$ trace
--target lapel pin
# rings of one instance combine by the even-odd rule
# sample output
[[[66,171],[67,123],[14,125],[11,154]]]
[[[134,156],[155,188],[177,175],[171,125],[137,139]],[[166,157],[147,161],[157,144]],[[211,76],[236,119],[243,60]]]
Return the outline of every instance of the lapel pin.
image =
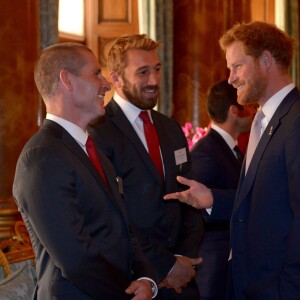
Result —
[[[273,131],[273,126],[271,126],[269,130],[269,133],[267,134],[272,135]]]

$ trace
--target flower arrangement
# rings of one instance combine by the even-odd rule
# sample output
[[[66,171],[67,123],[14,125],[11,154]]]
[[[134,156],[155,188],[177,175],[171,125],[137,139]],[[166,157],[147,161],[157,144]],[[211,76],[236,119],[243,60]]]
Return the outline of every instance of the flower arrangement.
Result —
[[[181,127],[187,139],[189,150],[191,150],[195,143],[200,139],[206,135],[207,131],[207,127],[203,128],[201,127],[197,127],[193,128],[192,124],[190,122],[186,122],[184,126]]]

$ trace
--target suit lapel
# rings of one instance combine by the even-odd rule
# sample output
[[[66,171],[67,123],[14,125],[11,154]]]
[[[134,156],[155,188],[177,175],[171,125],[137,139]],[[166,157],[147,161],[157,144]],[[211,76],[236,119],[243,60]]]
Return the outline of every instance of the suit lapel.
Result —
[[[211,128],[207,134],[207,135],[212,137],[215,141],[217,148],[218,146],[218,151],[220,151],[224,152],[224,156],[232,162],[232,167],[233,165],[235,169],[240,170],[241,167],[240,164],[232,150],[228,145],[221,135],[215,130]]]
[[[101,187],[111,198],[111,193],[107,186],[91,161],[88,156],[81,147],[71,135],[62,127],[56,123],[45,119],[44,124],[44,128],[53,132],[59,133],[59,138],[60,136],[61,141],[68,150],[74,154],[89,170],[92,175],[95,179],[101,183]],[[100,153],[99,158],[103,168],[103,170],[107,178],[109,185],[113,184],[110,179],[112,177],[108,173],[108,167],[105,161],[105,155],[102,153]],[[99,150],[98,151],[99,154]]]
[[[147,167],[158,181],[161,181],[161,177],[158,171],[152,161],[148,153],[140,139],[134,129],[121,109],[116,102],[112,99],[106,107],[106,111],[109,115],[111,120],[124,134],[131,142],[136,149],[143,161]]]
[[[250,192],[255,179],[256,173],[263,155],[267,146],[272,138],[276,133],[281,124],[281,120],[288,112],[290,108],[295,101],[299,94],[297,89],[293,89],[284,99],[278,107],[260,139],[247,171],[247,173],[245,176],[245,161],[244,161],[241,174],[241,178],[239,184],[237,192],[236,202],[234,207],[234,211],[236,211],[246,197],[249,192]]]

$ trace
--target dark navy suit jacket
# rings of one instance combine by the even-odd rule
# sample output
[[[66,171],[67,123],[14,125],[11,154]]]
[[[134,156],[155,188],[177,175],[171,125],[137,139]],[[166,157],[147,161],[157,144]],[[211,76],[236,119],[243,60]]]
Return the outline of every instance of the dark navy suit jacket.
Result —
[[[101,162],[109,184],[108,188],[84,151],[69,133],[58,124],[46,119],[42,128],[25,146],[18,160],[13,188],[13,194],[29,232],[36,257],[37,279],[36,298],[45,300],[60,299],[102,299],[106,300],[115,299],[132,299],[124,291],[132,279],[141,276],[151,276],[146,267],[146,263],[137,242],[128,224],[127,214],[118,190],[115,172],[110,162],[100,152]]]
[[[277,300],[282,299],[300,299],[300,154],[300,96],[297,89],[293,89],[284,99],[271,119],[260,140],[246,175],[243,167],[232,216],[231,223],[231,237],[232,259],[231,286],[234,296],[229,294],[229,299]]]
[[[202,265],[198,268],[197,281],[201,297],[212,299],[226,299],[228,268],[229,246],[229,224],[237,186],[238,184],[241,166],[233,152],[219,133],[213,129],[210,129],[206,136],[199,140],[192,149],[191,154],[194,172],[196,180],[204,184],[213,191],[214,203],[210,216],[205,209],[202,211],[205,219],[205,230],[204,239],[201,245],[199,255],[204,258]]]
[[[174,254],[180,254],[196,258],[203,233],[202,221],[200,213],[191,207],[176,201],[164,201],[163,196],[167,193],[174,192],[182,189],[176,180],[177,174],[191,178],[191,162],[186,139],[179,124],[173,120],[156,111],[151,111],[154,124],[157,129],[163,159],[165,175],[164,185],[162,184],[161,177],[154,165],[148,153],[134,129],[117,103],[112,99],[106,107],[105,120],[89,129],[98,147],[104,151],[115,167],[118,176],[123,179],[124,201],[130,219],[134,225],[146,255],[152,263],[159,280],[165,279],[175,262]],[[176,165],[175,150],[183,150],[186,154],[186,161]]]

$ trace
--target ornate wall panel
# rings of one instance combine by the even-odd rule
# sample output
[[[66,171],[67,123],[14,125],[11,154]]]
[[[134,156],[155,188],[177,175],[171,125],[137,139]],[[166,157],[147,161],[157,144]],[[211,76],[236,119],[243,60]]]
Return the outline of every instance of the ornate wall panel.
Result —
[[[38,95],[33,78],[33,71],[36,58],[39,51],[39,0],[12,0],[10,1],[1,1],[0,18],[0,38],[1,42],[0,53],[0,161],[0,241],[11,237],[13,225],[21,218],[15,203],[12,197],[12,187],[17,159],[24,145],[32,134],[38,130],[38,116],[39,112],[38,103]]]
[[[12,185],[15,169],[17,159],[23,146],[28,139],[38,128],[37,124],[38,112],[38,94],[35,88],[33,77],[33,70],[35,61],[39,51],[39,0],[23,0],[21,1],[13,0],[11,1],[1,1],[0,20],[0,38],[1,42],[0,53],[0,115],[1,113],[0,123],[0,199],[11,197],[12,191]]]
[[[218,44],[218,40],[223,33],[237,21],[250,21],[250,2],[246,0],[233,0],[229,1],[217,0],[212,1],[202,0],[191,0],[189,1],[174,1],[174,91],[174,111],[173,116],[181,125],[190,120],[196,126],[206,126],[209,121],[206,111],[206,97],[209,87],[214,83],[224,79],[227,77],[226,63],[225,58]]]
[[[210,86],[217,82],[227,78],[228,75],[224,53],[219,48],[218,40],[224,32],[237,22],[246,22],[257,19],[271,22],[274,18],[274,0],[216,0],[212,1],[208,0],[177,0],[172,3],[174,3],[174,94],[173,117],[182,125],[187,121],[191,122],[196,126],[206,126],[209,121],[206,111],[206,96]]]

